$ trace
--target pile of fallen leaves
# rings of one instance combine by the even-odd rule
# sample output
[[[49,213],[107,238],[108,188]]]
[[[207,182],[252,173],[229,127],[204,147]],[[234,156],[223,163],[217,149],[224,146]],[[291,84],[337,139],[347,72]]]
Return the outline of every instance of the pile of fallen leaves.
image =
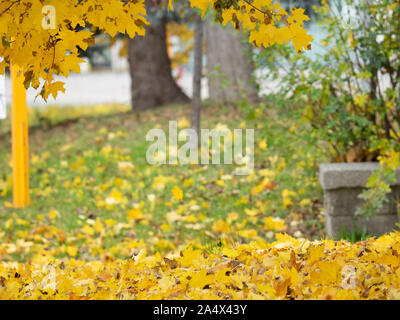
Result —
[[[58,259],[43,254],[35,257],[28,263],[4,262],[0,265],[0,299],[316,299],[400,299],[400,233],[396,232],[376,239],[372,238],[362,242],[352,244],[346,241],[337,242],[330,240],[313,241],[293,238],[285,234],[277,234],[277,241],[273,243],[258,242],[232,247],[221,245],[210,250],[200,247],[189,246],[181,252],[173,252],[163,257],[159,254],[147,255],[146,249],[136,252],[132,259],[124,260],[115,259],[111,256],[103,255],[101,259],[88,262],[71,259]]]

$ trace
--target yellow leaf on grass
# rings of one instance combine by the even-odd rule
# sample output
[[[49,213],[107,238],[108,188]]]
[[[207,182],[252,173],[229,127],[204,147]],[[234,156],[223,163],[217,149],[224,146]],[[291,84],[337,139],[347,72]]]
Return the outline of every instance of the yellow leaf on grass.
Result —
[[[78,250],[79,249],[75,246],[67,246],[66,249],[67,254],[72,257],[73,257],[77,256]]]
[[[212,230],[215,232],[221,233],[225,233],[229,232],[230,228],[229,223],[221,219],[218,219],[218,220],[214,222],[212,226]]]
[[[177,186],[175,186],[172,190],[173,197],[174,199],[179,201],[183,199],[183,191]]]
[[[127,212],[127,215],[128,219],[136,220],[143,219],[145,217],[140,209],[136,208],[133,208]]]

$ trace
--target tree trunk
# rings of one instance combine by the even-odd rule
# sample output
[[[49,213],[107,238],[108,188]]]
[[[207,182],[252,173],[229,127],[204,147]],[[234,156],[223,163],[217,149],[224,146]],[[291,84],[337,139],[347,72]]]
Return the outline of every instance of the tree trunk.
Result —
[[[210,99],[219,102],[234,102],[246,96],[252,102],[257,101],[257,86],[252,76],[254,70],[254,66],[251,59],[251,45],[245,42],[241,38],[241,33],[234,30],[232,26],[228,24],[224,29],[219,24],[212,22],[208,22],[206,31],[207,49],[207,73]]]
[[[152,25],[147,27],[145,37],[138,36],[133,39],[129,39],[128,49],[131,79],[132,93],[132,107],[134,111],[140,111],[153,108],[171,103],[188,103],[190,100],[176,83],[172,76],[170,60],[167,51],[166,28],[167,18],[164,16],[152,23]],[[150,0],[146,1],[147,8],[149,6]]]
[[[200,137],[200,127],[201,105],[201,85],[202,75],[203,45],[203,23],[200,15],[196,14],[195,19],[195,28],[194,51],[194,63],[193,86],[192,108],[191,113],[191,126],[196,132],[198,137]]]

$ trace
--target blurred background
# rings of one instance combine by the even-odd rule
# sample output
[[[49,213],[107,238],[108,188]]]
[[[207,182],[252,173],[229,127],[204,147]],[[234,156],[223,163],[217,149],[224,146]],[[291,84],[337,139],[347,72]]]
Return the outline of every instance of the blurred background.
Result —
[[[169,62],[173,78],[166,81],[174,81],[187,97],[192,97],[193,75],[193,60],[194,24],[191,10],[184,5],[178,3],[173,13],[164,8],[157,6],[148,6],[149,15],[152,25],[145,40],[139,39],[130,40],[121,35],[113,38],[99,32],[95,38],[95,43],[86,51],[81,53],[86,62],[81,64],[81,73],[77,74],[72,73],[68,79],[60,78],[56,79],[65,82],[66,94],[60,93],[56,101],[52,96],[46,103],[41,97],[36,98],[37,93],[31,87],[28,91],[28,105],[36,107],[48,105],[62,106],[108,104],[133,104],[133,90],[132,79],[135,78],[137,83],[143,84],[147,81],[156,85],[161,78],[168,78],[169,69],[157,65],[156,61]],[[244,88],[251,94],[257,92],[259,96],[276,90],[279,82],[264,77],[269,72],[268,67],[254,64],[261,52],[247,45],[242,33],[234,30],[230,24],[226,28],[212,22],[213,16],[204,24],[205,34],[203,64],[205,68],[202,79],[202,98],[216,100],[225,99],[231,101],[237,100],[237,88],[233,89],[241,77],[245,82],[253,82],[253,88],[249,87]],[[308,32],[315,38],[315,47],[305,54],[313,57],[320,52],[319,41],[326,34],[317,24],[316,19],[310,19],[313,21],[307,25]],[[308,15],[315,16],[312,6],[318,4],[319,0],[286,0],[281,2],[287,8],[300,7],[305,9]],[[164,71],[157,74],[151,74],[136,67],[150,63],[148,59],[153,60],[154,69]],[[153,52],[152,57],[140,55],[134,50],[129,50],[129,46],[138,47],[141,42],[146,48],[142,52]],[[11,93],[9,76],[6,80],[6,102],[10,105]],[[233,83],[224,83],[224,79],[234,79]],[[144,91],[142,87],[138,87],[137,91]],[[176,84],[170,83],[171,88]],[[167,53],[168,60],[164,60]],[[249,65],[249,61],[254,62]]]

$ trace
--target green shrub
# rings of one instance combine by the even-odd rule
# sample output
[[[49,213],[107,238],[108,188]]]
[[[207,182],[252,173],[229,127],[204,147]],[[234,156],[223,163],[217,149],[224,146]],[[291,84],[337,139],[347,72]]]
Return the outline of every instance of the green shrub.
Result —
[[[312,57],[307,54],[298,54],[286,46],[275,46],[266,51],[260,56],[259,61],[268,65],[271,71],[269,76],[280,81],[279,94],[293,110],[294,114],[300,114],[303,119],[311,125],[321,141],[327,143],[333,162],[351,162],[380,161],[382,167],[370,179],[367,186],[368,190],[361,195],[365,202],[356,213],[370,217],[382,206],[390,190],[389,183],[395,180],[394,170],[400,166],[399,140],[400,136],[400,4],[391,0],[334,0],[330,2],[322,0],[321,6],[313,8],[318,15],[320,28],[327,36],[321,41],[323,52]]]
[[[280,87],[280,94],[291,99],[295,104],[305,106],[301,111],[304,120],[308,121],[318,133],[321,140],[328,142],[331,149],[332,160],[339,162],[374,161],[383,150],[387,150],[391,142],[400,138],[400,6],[391,0],[345,0],[346,6],[342,6],[343,1],[322,1],[322,6],[313,8],[318,13],[320,26],[327,35],[321,42],[324,47],[324,52],[312,58],[306,54],[298,54],[286,46],[276,46],[264,52],[263,58],[268,57],[268,64],[275,71],[271,75],[276,78],[282,76],[282,70],[285,70]]]

